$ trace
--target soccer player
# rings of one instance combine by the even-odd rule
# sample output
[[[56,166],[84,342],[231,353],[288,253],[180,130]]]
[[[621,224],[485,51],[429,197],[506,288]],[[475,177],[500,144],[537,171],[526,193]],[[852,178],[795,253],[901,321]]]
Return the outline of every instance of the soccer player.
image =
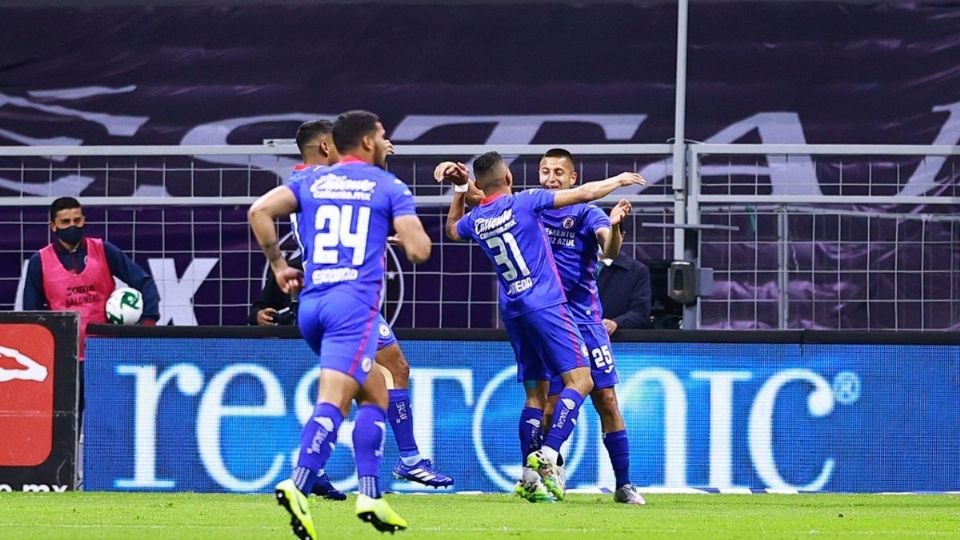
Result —
[[[629,481],[629,445],[623,417],[619,408],[615,386],[619,381],[615,366],[610,339],[604,326],[595,275],[598,251],[602,252],[602,257],[612,259],[619,255],[621,244],[620,224],[632,209],[628,201],[622,199],[611,211],[609,219],[600,208],[593,204],[578,204],[560,209],[545,210],[541,215],[567,299],[567,304],[590,353],[592,378],[595,383],[590,396],[600,417],[604,443],[614,470],[616,481],[614,500],[619,503],[641,505],[646,501]],[[578,180],[573,156],[566,149],[556,148],[547,151],[540,161],[539,178],[541,186],[550,190],[569,190]],[[563,382],[557,375],[551,380],[550,397],[544,415],[547,425],[563,387]]]
[[[388,390],[388,417],[401,457],[393,470],[394,477],[436,488],[447,487],[454,485],[453,479],[436,469],[431,460],[421,457],[414,434],[409,392],[409,378],[410,368],[387,321],[379,313],[376,324],[378,341],[375,361],[385,377]],[[341,159],[332,135],[333,123],[322,119],[303,123],[297,130],[296,141],[303,163],[295,166],[294,180],[298,174],[308,174],[313,167],[333,165]],[[332,500],[345,500],[347,496],[334,487],[322,469],[312,489],[313,494]],[[393,147],[389,140],[385,140],[385,154],[393,154]],[[290,299],[290,295],[277,295],[277,297]],[[275,280],[266,288],[273,288]],[[257,320],[262,319],[259,310]]]
[[[383,169],[387,150],[384,128],[376,115],[365,111],[352,111],[341,114],[333,125],[333,140],[342,157],[335,166],[313,168],[309,174],[299,175],[261,197],[250,207],[249,222],[282,290],[302,287],[298,324],[304,338],[318,356],[322,365],[318,403],[300,435],[300,454],[291,479],[280,482],[274,490],[279,503],[290,514],[292,531],[301,539],[318,538],[306,498],[334,448],[340,426],[354,397],[359,404],[353,435],[359,485],[355,514],[381,531],[404,530],[409,524],[382,498],[378,483],[386,421],[387,391],[383,374],[373,368],[377,341],[375,337],[387,235],[392,222],[397,241],[413,264],[426,261],[432,244],[416,214],[412,193],[402,181]],[[273,220],[291,213],[297,213],[297,228],[304,247],[304,273],[289,267],[279,249]]]
[[[464,215],[469,179],[465,167],[460,163],[438,175],[457,185],[446,223],[446,236],[456,241],[475,239],[496,268],[499,283],[501,315],[518,363],[518,381],[523,383],[526,394],[525,407],[520,419],[521,451],[526,465],[538,472],[539,479],[556,499],[561,500],[565,494],[563,471],[557,464],[560,447],[572,432],[580,406],[593,387],[586,347],[572,318],[540,217],[545,210],[565,207],[598,199],[623,186],[645,184],[644,178],[634,173],[625,173],[609,179],[562,191],[538,189],[512,194],[512,175],[502,157],[494,151],[478,156],[474,163],[475,184],[486,196],[469,214]],[[540,419],[547,399],[549,375],[553,373],[561,374],[564,385],[553,424],[540,449],[533,451],[532,431],[526,427],[532,415],[529,410],[538,410]]]

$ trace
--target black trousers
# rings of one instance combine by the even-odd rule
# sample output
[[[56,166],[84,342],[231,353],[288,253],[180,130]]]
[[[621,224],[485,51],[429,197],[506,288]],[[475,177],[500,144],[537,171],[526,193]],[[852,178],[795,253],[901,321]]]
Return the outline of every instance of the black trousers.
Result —
[[[77,368],[78,372],[78,386],[77,390],[78,394],[78,437],[81,432],[82,434],[83,413],[85,405],[84,390],[84,368],[85,362],[80,361]]]

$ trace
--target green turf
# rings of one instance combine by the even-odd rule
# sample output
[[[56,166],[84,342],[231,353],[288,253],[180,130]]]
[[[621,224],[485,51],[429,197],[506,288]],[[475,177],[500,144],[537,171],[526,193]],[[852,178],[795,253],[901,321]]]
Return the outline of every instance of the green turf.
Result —
[[[507,495],[468,496],[464,495],[388,495],[395,508],[411,523],[411,529],[399,534],[406,538],[489,538],[493,537],[595,540],[611,538],[808,538],[915,537],[960,538],[960,496],[923,495],[650,495],[647,507],[616,506],[607,495],[571,495],[561,504],[531,504]],[[285,514],[268,495],[81,493],[51,494],[0,493],[0,538],[31,539],[79,538],[194,539],[292,539]],[[354,518],[352,498],[344,503],[312,500],[311,509],[322,538],[380,538],[370,526]]]

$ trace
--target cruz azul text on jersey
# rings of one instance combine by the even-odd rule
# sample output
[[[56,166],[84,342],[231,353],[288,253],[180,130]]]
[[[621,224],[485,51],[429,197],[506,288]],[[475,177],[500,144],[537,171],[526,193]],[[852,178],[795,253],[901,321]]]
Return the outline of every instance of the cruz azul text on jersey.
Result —
[[[560,247],[576,248],[576,241],[575,232],[551,227],[545,227],[545,231],[552,245]]]

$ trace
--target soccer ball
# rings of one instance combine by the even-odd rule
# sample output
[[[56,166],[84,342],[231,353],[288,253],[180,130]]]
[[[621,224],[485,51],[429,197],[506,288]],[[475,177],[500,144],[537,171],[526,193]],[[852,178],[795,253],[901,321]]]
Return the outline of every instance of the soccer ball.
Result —
[[[135,325],[141,318],[143,311],[143,301],[142,294],[138,290],[131,288],[120,288],[113,291],[107,300],[105,309],[106,317],[110,323],[124,325]]]

